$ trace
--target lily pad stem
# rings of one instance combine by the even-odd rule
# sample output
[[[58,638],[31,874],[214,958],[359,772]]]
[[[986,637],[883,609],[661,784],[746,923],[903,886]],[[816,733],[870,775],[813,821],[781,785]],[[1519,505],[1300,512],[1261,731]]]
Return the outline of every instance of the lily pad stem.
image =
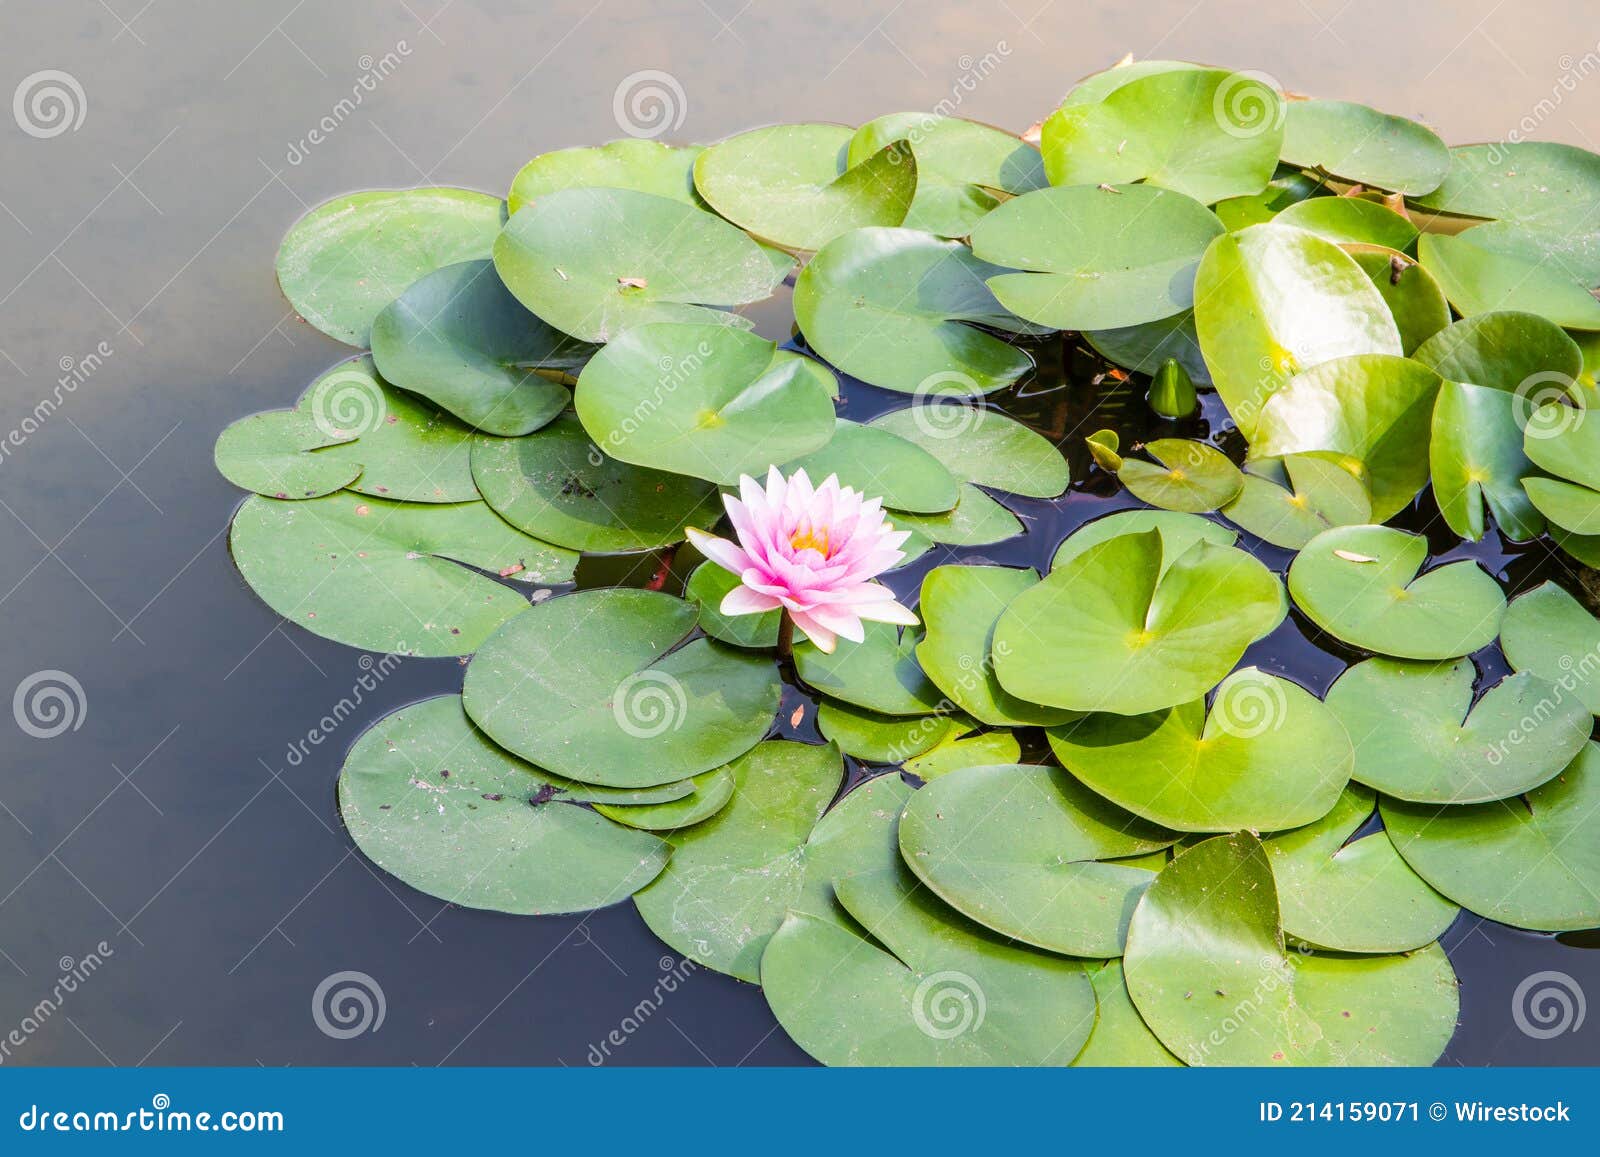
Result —
[[[795,624],[790,612],[786,609],[781,609],[780,622],[776,650],[779,660],[787,661],[792,659]]]

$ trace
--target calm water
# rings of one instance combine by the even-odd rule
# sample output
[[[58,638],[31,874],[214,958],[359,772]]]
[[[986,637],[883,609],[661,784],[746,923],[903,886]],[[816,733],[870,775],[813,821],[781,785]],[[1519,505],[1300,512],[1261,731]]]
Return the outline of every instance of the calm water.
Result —
[[[364,726],[404,702],[460,687],[456,662],[406,660],[311,757],[292,765],[286,754],[367,672],[359,653],[286,627],[242,585],[227,557],[223,532],[239,497],[209,465],[216,432],[241,414],[289,404],[308,380],[348,352],[292,319],[271,278],[276,241],[304,209],[348,188],[438,182],[502,191],[521,162],[542,151],[621,136],[612,102],[624,77],[654,69],[674,78],[673,138],[706,140],[771,120],[860,120],[896,109],[936,107],[1018,129],[1047,112],[1073,78],[1131,51],[1261,68],[1295,91],[1367,101],[1430,121],[1451,141],[1499,138],[1514,130],[1596,147],[1600,84],[1577,76],[1600,31],[1578,0],[1541,3],[1538,21],[1489,0],[1384,5],[1315,0],[1275,8],[1222,0],[1103,5],[808,4],[742,7],[742,0],[653,3],[347,3],[11,0],[0,50],[0,96],[42,69],[70,73],[82,124],[42,137],[0,119],[0,430],[17,432],[0,457],[0,693],[43,671],[67,672],[84,690],[75,730],[35,739],[5,719],[0,748],[0,1038],[50,995],[61,970],[98,953],[102,966],[3,1061],[32,1064],[582,1064],[673,964],[627,904],[583,918],[519,919],[447,908],[381,875],[354,852],[339,824],[332,787],[343,752]],[[1600,1025],[1539,1042],[1516,1030],[1510,993],[1530,972],[1558,968],[1600,993],[1600,953],[1462,918],[1446,938],[1463,986],[1463,1022],[1446,1059],[1461,1064],[1594,1061]],[[611,1064],[802,1063],[754,988],[698,972],[624,1046],[611,1048]],[[1070,527],[1127,501],[1093,485],[1060,504],[1020,502],[1029,535],[986,552],[995,561],[1042,566]],[[316,985],[344,969],[369,973],[386,995],[382,1028],[346,1041],[324,1036],[310,1014]],[[1093,388],[1055,363],[1012,409],[1060,436],[1102,425]],[[1322,690],[1342,666],[1288,622],[1246,658]],[[1472,552],[1516,586],[1542,578],[1543,550]],[[849,391],[846,414],[870,417],[890,399],[868,388]],[[757,313],[768,336],[788,336],[784,304]],[[895,579],[913,590],[934,556]],[[37,427],[31,417],[43,398],[60,404]]]

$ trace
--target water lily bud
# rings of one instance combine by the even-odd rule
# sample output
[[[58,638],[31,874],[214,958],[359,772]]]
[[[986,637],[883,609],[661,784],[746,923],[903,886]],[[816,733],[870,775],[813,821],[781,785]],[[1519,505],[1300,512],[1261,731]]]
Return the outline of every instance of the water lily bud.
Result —
[[[1198,406],[1197,393],[1189,374],[1177,360],[1169,358],[1158,371],[1153,380],[1148,395],[1148,401],[1153,411],[1161,417],[1172,419],[1183,419],[1193,414]]]
[[[1086,442],[1093,459],[1100,468],[1111,473],[1116,473],[1120,470],[1123,460],[1118,452],[1121,440],[1114,430],[1103,429],[1088,436]]]

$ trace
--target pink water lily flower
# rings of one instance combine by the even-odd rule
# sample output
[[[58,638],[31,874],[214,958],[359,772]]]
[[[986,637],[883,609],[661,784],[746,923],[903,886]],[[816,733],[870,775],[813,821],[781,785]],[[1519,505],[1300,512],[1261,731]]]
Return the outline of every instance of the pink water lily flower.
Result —
[[[899,547],[910,535],[886,522],[881,498],[867,499],[832,475],[815,488],[802,468],[787,479],[773,466],[764,489],[750,476],[740,478],[740,499],[725,495],[724,502],[738,543],[691,529],[686,532],[691,542],[711,561],[739,576],[741,584],[726,595],[719,608],[724,615],[758,614],[780,609],[819,650],[832,653],[838,637],[858,643],[864,639],[862,620],[915,625],[919,619],[886,588],[871,580],[906,557]]]

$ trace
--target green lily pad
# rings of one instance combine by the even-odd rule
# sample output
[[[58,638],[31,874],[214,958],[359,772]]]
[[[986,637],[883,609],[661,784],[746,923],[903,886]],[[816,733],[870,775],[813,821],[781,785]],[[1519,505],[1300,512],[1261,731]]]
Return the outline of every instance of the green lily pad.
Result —
[[[1093,989],[1080,963],[1009,944],[952,913],[903,871],[858,874],[837,883],[838,901],[872,940],[829,920],[798,913],[789,914],[768,945],[761,963],[761,985],[778,1021],[806,1052],[828,1065],[1066,1065],[1081,1048],[1095,1021]]]
[[[634,899],[642,917],[653,932],[675,950],[705,966],[753,982],[758,981],[762,949],[800,894],[806,869],[805,842],[835,794],[843,773],[838,748],[775,740],[759,744],[735,761],[732,768],[736,786],[732,802],[709,821],[668,835],[674,851],[667,871]]]
[[[864,226],[901,226],[912,204],[918,181],[918,168],[911,147],[903,140],[894,141],[855,164],[846,160],[853,133],[848,127],[828,124],[789,124],[770,126],[740,134],[706,148],[694,165],[696,189],[714,210],[760,239],[793,251],[818,250],[838,235]]]
[[[1382,203],[1358,197],[1310,197],[1286,207],[1273,218],[1276,224],[1302,229],[1338,244],[1369,244],[1400,251],[1409,249],[1420,232],[1410,221]],[[1292,107],[1308,102],[1293,102]]]
[[[789,901],[789,911],[827,920],[854,930],[857,924],[835,895],[835,882],[858,875],[903,871],[896,834],[900,815],[913,790],[900,775],[890,773],[877,776],[854,787],[818,820],[799,852],[804,861],[800,892]]]
[[[1270,544],[1297,551],[1329,527],[1369,523],[1372,503],[1363,483],[1340,464],[1336,455],[1309,453],[1288,455],[1281,459],[1263,459],[1249,465],[1237,497],[1222,509],[1222,514],[1245,530]]]
[[[1363,270],[1388,305],[1401,339],[1402,352],[1408,356],[1434,336],[1450,325],[1452,316],[1444,291],[1432,274],[1412,258],[1386,246],[1365,244],[1344,244],[1344,248]]]
[[[1384,522],[1405,508],[1430,478],[1426,451],[1440,379],[1436,373],[1413,360],[1379,354],[1337,358],[1300,373],[1270,397],[1262,409],[1251,442],[1251,457],[1280,457],[1290,454],[1323,451],[1342,455],[1360,467],[1358,475],[1370,490],[1374,522]]]
[[[922,581],[919,611],[926,625],[926,636],[916,649],[916,659],[931,681],[956,705],[984,724],[1001,727],[1057,724],[1069,719],[1071,713],[1027,702],[1005,692],[994,675],[991,653],[995,627],[1006,608],[1018,595],[1036,585],[1040,578],[1033,570],[993,566],[952,565],[933,568]]]
[[[1313,824],[1263,840],[1275,877],[1284,931],[1297,940],[1320,949],[1365,953],[1411,952],[1436,941],[1458,915],[1458,908],[1435,892],[1410,869],[1383,830],[1352,839],[1373,815],[1377,798],[1371,790],[1351,784],[1327,815]]]
[[[1078,711],[1108,711],[1131,715],[1160,710],[1203,696],[1233,668],[1249,644],[1273,631],[1287,611],[1282,588],[1276,577],[1256,559],[1234,548],[1200,542],[1164,567],[1162,532],[1154,530],[1111,538],[1057,567],[1043,581],[1013,599],[994,629],[995,672],[1003,689],[1026,701]]]
[[[1485,505],[1507,540],[1526,541],[1542,533],[1546,524],[1523,489],[1522,481],[1534,468],[1523,448],[1524,438],[1518,411],[1524,406],[1519,395],[1492,387],[1445,380],[1440,387],[1433,415],[1429,454],[1433,493],[1441,513],[1450,529],[1465,539],[1480,541],[1485,531]]]
[[[312,383],[296,403],[296,410],[309,416],[323,428],[355,440],[328,447],[320,454],[356,466],[361,473],[347,487],[360,493],[409,502],[445,503],[473,501],[480,497],[471,476],[470,453],[473,431],[442,411],[382,381],[370,357],[365,355],[339,364]]]
[[[1379,654],[1405,659],[1442,660],[1467,655],[1491,643],[1497,634],[1506,599],[1495,580],[1470,559],[1448,564],[1419,575],[1427,558],[1426,538],[1383,526],[1349,526],[1330,529],[1311,541],[1296,557],[1288,571],[1288,588],[1296,604],[1321,629],[1348,644]]]
[[[867,425],[889,431],[917,444],[941,461],[957,479],[1027,497],[1049,498],[1059,496],[1070,482],[1070,470],[1063,454],[1045,438],[998,411],[931,396],[917,405],[882,415]]]
[[[738,653],[704,638],[682,643],[697,623],[694,605],[658,592],[614,588],[581,592],[542,603],[481,645],[466,672],[462,699],[473,722],[502,747],[560,775],[582,782],[619,787],[644,787],[674,781],[722,766],[750,749],[769,731],[781,693],[776,671],[767,659]]]
[[[1140,509],[1115,512],[1084,524],[1060,544],[1052,558],[1051,571],[1056,570],[1094,546],[1120,535],[1155,530],[1160,532],[1163,545],[1162,571],[1192,546],[1203,541],[1219,546],[1234,546],[1238,533],[1220,523],[1196,515],[1179,512]]]
[[[957,505],[944,515],[916,515],[897,510],[891,511],[891,520],[896,529],[912,531],[914,539],[921,538],[927,542],[960,547],[989,545],[1008,540],[1024,533],[1024,527],[1016,515],[974,485],[964,482],[959,485]],[[901,549],[909,549],[909,542]]]
[[[514,177],[508,196],[508,211],[513,214],[536,199],[568,188],[591,187],[627,189],[673,199],[692,205],[699,203],[694,193],[693,166],[703,146],[678,147],[652,140],[627,138],[596,147],[570,148],[544,153],[528,162]]]
[[[1574,340],[1555,323],[1535,314],[1510,311],[1484,313],[1457,321],[1419,347],[1412,356],[1448,380],[1515,392],[1537,374],[1540,385],[1576,381],[1583,371],[1583,354]]]
[[[1078,96],[1052,114],[1043,124],[1041,147],[1049,180],[1055,185],[1092,185],[1141,181],[1179,192],[1205,203],[1259,192],[1274,174],[1283,137],[1283,100],[1274,89],[1251,74],[1199,67],[1149,73],[1123,82],[1095,101]]]
[[[1457,981],[1447,956],[1437,944],[1405,955],[1339,956],[1285,953],[1270,859],[1258,839],[1243,833],[1212,838],[1179,854],[1145,894],[1131,922],[1123,965],[1127,988],[1140,1014],[1165,1046],[1190,1065],[1429,1065],[1436,1061],[1453,1035],[1459,1008]]]
[[[1395,798],[1424,803],[1474,804],[1510,798],[1546,782],[1572,761],[1587,740],[1594,721],[1585,705],[1546,680],[1527,672],[1508,676],[1473,703],[1474,665],[1467,659],[1433,665],[1371,659],[1351,667],[1333,685],[1326,700],[1356,743],[1355,779]]]
[[[1600,839],[1596,838],[1596,817],[1600,812],[1600,747],[1591,742],[1562,774],[1520,798],[1469,806],[1437,806],[1384,799],[1380,805],[1385,825],[1399,852],[1420,876],[1444,895],[1481,916],[1517,927],[1550,932],[1593,928],[1600,924]]]
[[[1197,385],[1212,385],[1211,373],[1201,352],[1192,308],[1161,320],[1133,326],[1085,332],[1081,335],[1102,357],[1131,372],[1154,376],[1169,359],[1176,360]]]
[[[587,551],[626,551],[654,548],[684,539],[684,527],[718,518],[717,490],[709,484],[675,474],[633,466],[600,453],[576,417],[568,412],[537,432],[515,439],[481,437],[473,444],[472,464],[475,483],[489,505],[512,525],[572,549]]]
[[[916,661],[915,650],[921,635],[916,628],[907,628],[902,636],[901,628],[892,623],[864,622],[864,641],[839,647],[831,654],[823,652],[808,642],[799,642],[794,649],[795,668],[801,680],[822,694],[881,714],[894,716],[923,715],[940,710],[942,700],[937,688],[929,681]]]
[[[1555,479],[1536,477],[1522,479],[1522,486],[1534,508],[1557,527],[1573,535],[1590,538],[1600,534],[1600,493],[1587,487]]]
[[[1262,191],[1252,195],[1226,199],[1211,206],[1227,229],[1236,232],[1252,225],[1267,223],[1289,206],[1325,192],[1326,182],[1298,168],[1280,163],[1272,179]]]
[[[1600,490],[1600,422],[1590,422],[1588,412],[1551,403],[1523,416],[1526,428],[1524,451],[1533,463],[1556,477],[1589,492]],[[1556,518],[1557,523],[1577,533],[1592,534],[1597,531]]]
[[[669,831],[693,826],[710,818],[719,812],[731,801],[736,787],[735,777],[729,765],[693,777],[693,792],[676,800],[640,805],[597,804],[595,810],[610,819],[629,827],[651,831]]]
[[[526,434],[549,423],[569,402],[569,390],[548,376],[579,367],[593,350],[560,333],[524,308],[505,288],[488,259],[455,264],[435,271],[413,284],[377,316],[372,325],[373,360],[386,379],[431,401],[472,426],[494,435]]]
[[[277,613],[314,633],[362,649],[430,657],[470,654],[503,623],[529,609],[528,596],[485,575],[506,572],[516,586],[570,581],[578,556],[506,526],[483,502],[431,505],[400,503],[345,492],[299,502],[286,502],[250,497],[235,514],[228,543],[236,566],[251,588]]]
[[[1234,672],[1218,687],[1210,712],[1199,698],[1160,712],[1142,715],[1095,714],[1049,731],[1049,742],[1058,759],[1088,787],[1135,815],[1175,830],[1194,832],[1288,829],[1318,820],[1331,809],[1352,773],[1351,743],[1337,717],[1310,692],[1287,680],[1248,667]]]
[[[278,499],[311,499],[337,491],[353,480],[361,471],[360,464],[325,457],[312,452],[345,440],[323,429],[311,416],[289,409],[255,414],[231,423],[219,436],[213,453],[217,471],[240,488]]]
[[[605,346],[584,368],[574,394],[575,410],[587,433],[607,455],[640,466],[732,485],[743,475],[764,476],[768,467],[822,448],[834,435],[833,375],[818,363],[749,332],[715,324],[663,323],[636,325]]]
[[[796,279],[793,298],[795,318],[812,349],[841,370],[871,384],[906,393],[920,393],[944,383],[959,383],[961,394],[972,395],[1006,387],[1034,366],[1031,356],[975,325],[1021,333],[1031,328],[1007,311],[984,281],[1006,271],[977,257],[963,245],[912,229],[879,227],[856,229],[838,236],[822,247]]]
[[[959,714],[945,712],[916,716],[887,716],[835,700],[823,700],[818,704],[817,723],[824,737],[837,744],[844,753],[864,761],[897,764],[931,750],[942,742],[970,732],[976,725],[971,719]]]
[[[1015,196],[1047,185],[1039,149],[1008,132],[973,121],[921,112],[906,112],[880,117],[861,126],[851,139],[846,163],[857,165],[899,139],[909,143],[917,164],[917,189],[903,225],[947,238],[966,237],[974,224],[1008,196]]]
[[[1177,1067],[1183,1065],[1159,1041],[1144,1022],[1127,993],[1120,959],[1113,959],[1089,970],[1097,1001],[1097,1022],[1089,1040],[1074,1062],[1074,1067]]]
[[[786,475],[803,468],[815,483],[835,474],[843,486],[854,488],[865,496],[882,498],[884,506],[896,512],[895,521],[900,522],[899,512],[919,512],[934,514],[954,511],[960,495],[955,478],[938,459],[911,441],[880,428],[838,418],[830,440],[825,446],[783,466]]]
[[[1281,159],[1298,166],[1320,170],[1345,180],[1411,196],[1425,195],[1438,189],[1451,167],[1451,153],[1435,133],[1410,119],[1386,114],[1362,104],[1331,100],[1287,101]]]
[[[740,577],[711,562],[705,562],[696,568],[686,583],[684,597],[699,606],[699,625],[712,638],[737,646],[756,649],[770,649],[776,646],[780,627],[781,612],[777,610],[757,614],[723,615],[719,608],[724,598],[733,590],[742,585]]]
[[[1156,877],[1154,871],[1098,862],[1111,857],[1137,855],[1170,845],[1173,835],[1138,820],[1103,801],[1059,769],[1024,765],[973,767],[937,779],[912,795],[900,820],[899,845],[906,864],[937,896],[971,919],[1014,940],[1070,955],[1104,957],[1121,956],[1127,923],[1140,896]]]
[[[1158,462],[1159,466],[1130,456],[1122,459],[1116,476],[1135,496],[1152,505],[1167,510],[1197,514],[1217,509],[1231,502],[1240,491],[1245,479],[1238,468],[1219,450],[1202,442],[1186,439],[1159,439],[1143,445],[1142,449]]]
[[[1553,582],[1547,582],[1511,601],[1502,623],[1500,645],[1513,670],[1534,674],[1582,702],[1592,714],[1600,715],[1600,622],[1575,598]]]
[[[1584,285],[1542,255],[1527,253],[1516,239],[1490,226],[1480,226],[1457,235],[1425,234],[1419,239],[1419,260],[1436,277],[1453,306],[1466,317],[1496,311],[1520,311],[1539,314],[1564,327],[1581,330],[1600,330],[1600,304]]]
[[[1021,746],[1015,735],[1008,731],[991,731],[965,737],[947,738],[925,752],[905,759],[903,770],[927,782],[967,768],[1016,764],[1021,757]]]
[[[1146,76],[1179,71],[1204,70],[1208,66],[1184,61],[1153,59],[1137,60],[1125,58],[1108,68],[1092,73],[1081,79],[1069,90],[1062,104],[1081,104],[1098,102],[1117,89]]]
[[[1026,271],[988,276],[988,285],[1003,306],[1027,320],[1056,329],[1109,329],[1157,321],[1189,309],[1193,303],[1193,272],[1210,242],[1224,232],[1222,224],[1204,205],[1184,195],[1150,185],[1086,186],[1040,189],[1008,201],[974,226],[971,241],[975,255],[996,265]]]
[[[522,208],[507,224],[494,245],[494,264],[507,289],[525,306],[557,328],[584,341],[608,341],[628,327],[648,322],[716,322],[741,325],[742,318],[704,307],[741,305],[767,298],[785,274],[764,249],[742,231],[703,210],[673,199],[626,189],[574,188],[551,193]]]
[[[661,839],[625,828],[551,794],[537,770],[493,746],[472,728],[453,694],[410,705],[380,719],[352,746],[337,781],[340,813],[357,847],[381,868],[423,892],[456,905],[519,914],[580,913],[621,901],[654,879],[666,865],[670,849]]]
[[[489,256],[505,218],[505,203],[489,195],[452,187],[364,191],[333,199],[311,210],[290,229],[277,252],[277,273],[280,286],[296,312],[316,328],[342,342],[362,348],[369,346],[371,325],[378,314],[415,281],[444,266]]]
[[[1218,392],[1238,428],[1253,442],[1271,396],[1302,371],[1334,359],[1370,354],[1401,355],[1401,338],[1388,305],[1356,260],[1332,242],[1299,229],[1265,223],[1216,239],[1207,251],[1197,272],[1194,292],[1196,331]]]

